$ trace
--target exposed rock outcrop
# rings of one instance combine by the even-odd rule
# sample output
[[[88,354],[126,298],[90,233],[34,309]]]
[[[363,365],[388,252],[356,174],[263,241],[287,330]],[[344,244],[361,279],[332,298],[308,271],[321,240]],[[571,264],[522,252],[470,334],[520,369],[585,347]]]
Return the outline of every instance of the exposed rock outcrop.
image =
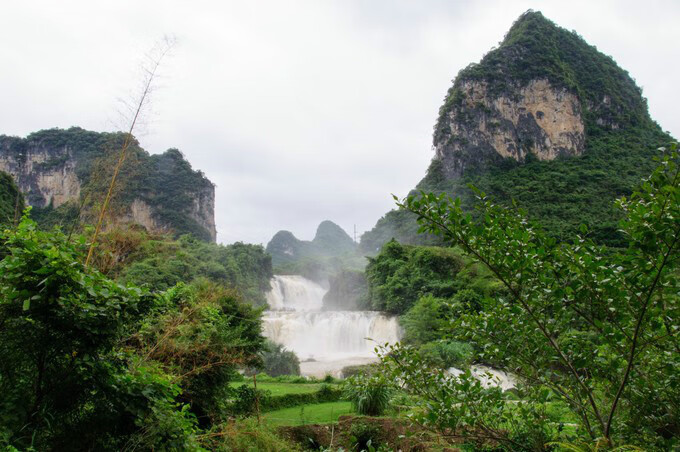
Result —
[[[34,133],[23,139],[15,137],[0,136],[0,170],[12,175],[28,204],[37,208],[58,209],[68,203],[84,201],[86,206],[94,205],[104,193],[124,135],[92,132],[77,128],[67,130],[53,129]],[[135,141],[128,151],[130,155],[122,169],[116,194],[116,209],[112,208],[116,222],[133,222],[155,231],[193,234],[200,238],[216,241],[216,230],[214,216],[214,185],[199,171],[194,171],[179,151],[172,149],[158,155],[149,155]]]
[[[491,94],[488,82],[468,80],[461,83],[456,94],[459,98],[460,106],[448,112],[445,119],[447,132],[442,134],[434,144],[436,158],[442,162],[446,177],[450,178],[462,175],[468,165],[480,166],[485,162],[496,160],[500,157],[523,161],[528,153],[532,153],[540,160],[552,160],[560,156],[582,155],[585,147],[585,128],[578,97],[566,89],[554,86],[546,79],[534,79],[523,86],[510,88],[506,92]]]
[[[76,163],[71,150],[67,147],[48,148],[40,143],[29,143],[22,152],[12,153],[8,142],[4,142],[4,146],[0,147],[0,170],[12,174],[21,192],[25,194],[29,205],[40,207],[51,205],[56,208],[70,200],[79,198],[81,190],[81,184],[75,172]]]

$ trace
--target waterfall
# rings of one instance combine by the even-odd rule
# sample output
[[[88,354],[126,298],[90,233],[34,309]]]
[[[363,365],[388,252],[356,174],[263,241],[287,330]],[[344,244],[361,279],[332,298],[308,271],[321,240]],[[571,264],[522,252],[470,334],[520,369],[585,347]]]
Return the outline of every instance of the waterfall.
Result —
[[[265,336],[295,352],[302,362],[301,367],[302,373],[308,375],[322,376],[327,373],[338,375],[345,365],[368,363],[376,360],[374,349],[377,344],[394,343],[399,339],[399,326],[396,317],[389,317],[375,311],[322,311],[322,300],[326,290],[316,283],[301,276],[293,275],[276,275],[272,281],[272,289],[267,295],[267,300],[271,309],[263,314]]]
[[[275,275],[271,282],[272,290],[266,294],[266,298],[271,310],[283,310],[308,311],[321,310],[323,297],[327,291],[323,287],[301,276],[295,275]]]

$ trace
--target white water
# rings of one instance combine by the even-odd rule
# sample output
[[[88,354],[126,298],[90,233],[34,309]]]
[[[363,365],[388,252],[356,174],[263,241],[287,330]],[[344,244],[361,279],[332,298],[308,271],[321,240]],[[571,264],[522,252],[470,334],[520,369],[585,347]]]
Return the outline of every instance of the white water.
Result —
[[[295,352],[301,360],[301,371],[303,375],[322,376],[326,374],[338,375],[344,366],[371,362],[376,360],[374,349],[377,344],[394,343],[399,339],[399,326],[396,317],[388,317],[378,312],[368,311],[322,311],[322,300],[326,290],[314,282],[297,275],[276,275],[272,281],[272,290],[266,295],[271,310],[265,312],[263,317],[265,336]]]
[[[517,379],[512,375],[502,371],[481,365],[472,365],[470,368],[472,376],[481,382],[484,387],[499,387],[504,391],[515,388],[517,384]],[[448,369],[449,373],[455,376],[461,375],[462,371],[453,367]]]

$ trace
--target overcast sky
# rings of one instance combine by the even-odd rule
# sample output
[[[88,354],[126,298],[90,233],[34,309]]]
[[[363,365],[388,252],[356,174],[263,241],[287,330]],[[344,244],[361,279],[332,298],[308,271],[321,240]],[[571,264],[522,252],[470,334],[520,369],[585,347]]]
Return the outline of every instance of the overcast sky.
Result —
[[[219,242],[266,243],[277,230],[288,229],[301,239],[311,239],[319,222],[329,218],[351,233],[354,223],[360,233],[371,228],[393,205],[390,194],[405,195],[423,176],[433,154],[431,143],[433,126],[445,94],[457,72],[499,43],[514,20],[527,9],[539,10],[562,27],[576,30],[590,43],[611,56],[638,81],[648,99],[652,116],[676,137],[680,136],[678,77],[680,30],[680,1],[469,1],[441,0],[289,1],[285,0],[203,1],[24,1],[3,1],[0,19],[0,134],[23,136],[44,128],[76,126],[106,132],[124,124],[117,99],[129,97],[139,83],[139,63],[145,51],[164,34],[174,34],[178,42],[172,57],[164,62],[149,121],[138,136],[144,148],[154,154],[175,146],[216,184],[216,217]]]

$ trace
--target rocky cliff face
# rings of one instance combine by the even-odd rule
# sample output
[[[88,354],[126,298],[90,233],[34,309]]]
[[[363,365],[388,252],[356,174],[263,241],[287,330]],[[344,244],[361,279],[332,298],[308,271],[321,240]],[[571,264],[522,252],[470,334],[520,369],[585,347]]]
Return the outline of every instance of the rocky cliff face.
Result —
[[[32,206],[43,207],[50,205],[57,207],[70,200],[80,198],[81,184],[75,172],[75,161],[69,147],[54,148],[50,149],[38,143],[28,143],[21,152],[11,152],[10,142],[5,141],[0,149],[0,170],[12,174],[21,192],[25,194],[27,202]]]
[[[24,139],[14,137],[0,136],[0,170],[12,175],[28,204],[40,209],[58,209],[84,201],[87,206],[96,203],[96,198],[105,193],[121,135],[91,132],[76,128],[65,130],[52,129],[35,133]],[[179,151],[171,150],[159,155],[149,155],[135,143],[130,152],[130,160],[121,172],[119,189],[116,196],[115,222],[131,222],[140,224],[150,230],[163,232],[190,233],[207,240],[216,241],[214,214],[214,185],[199,172],[193,171]]]
[[[441,109],[434,136],[435,159],[448,179],[460,177],[468,171],[483,170],[496,166],[506,158],[523,164],[529,155],[543,161],[582,155],[586,149],[587,136],[596,133],[607,133],[622,127],[651,126],[645,100],[631,77],[610,58],[600,53],[574,33],[560,28],[537,12],[530,11],[521,16],[509,31],[500,46],[487,54],[480,63],[470,65],[458,74]]]
[[[445,130],[434,143],[435,158],[441,161],[446,178],[460,177],[468,166],[479,168],[500,158],[510,158],[522,163],[530,152],[540,160],[552,160],[560,156],[572,156],[582,154],[585,148],[585,127],[578,96],[564,88],[554,86],[548,79],[534,79],[521,86],[508,86],[504,92],[492,93],[486,81],[467,80],[460,82],[456,92],[458,107],[446,113],[442,125]]]

